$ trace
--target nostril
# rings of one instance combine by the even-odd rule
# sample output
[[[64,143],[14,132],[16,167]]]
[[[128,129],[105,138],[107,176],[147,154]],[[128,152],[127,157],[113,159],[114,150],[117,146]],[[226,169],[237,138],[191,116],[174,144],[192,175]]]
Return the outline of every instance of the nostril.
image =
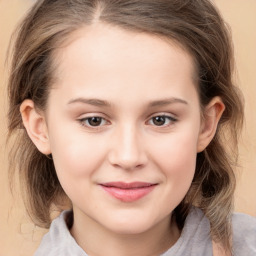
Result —
[[[126,170],[135,170],[143,168],[144,164],[140,163],[141,164],[133,163],[124,161],[120,161],[117,163],[112,163],[112,165],[116,168],[120,168]]]
[[[109,160],[110,164],[117,168],[120,168],[126,170],[137,170],[142,168],[146,165],[147,161],[147,157],[144,155],[146,154],[141,152],[141,153],[131,156],[131,155],[128,157],[124,155],[120,154],[120,152],[116,153],[116,155],[113,151],[109,156]]]

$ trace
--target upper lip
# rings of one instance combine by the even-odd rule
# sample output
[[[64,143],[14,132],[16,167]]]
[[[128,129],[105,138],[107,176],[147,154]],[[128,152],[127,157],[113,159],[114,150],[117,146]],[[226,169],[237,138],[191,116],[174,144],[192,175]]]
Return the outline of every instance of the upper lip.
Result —
[[[124,189],[141,188],[147,187],[155,185],[157,185],[156,183],[142,182],[131,182],[129,183],[125,182],[121,182],[117,181],[119,182],[113,182],[101,183],[100,185],[107,187],[112,187]]]

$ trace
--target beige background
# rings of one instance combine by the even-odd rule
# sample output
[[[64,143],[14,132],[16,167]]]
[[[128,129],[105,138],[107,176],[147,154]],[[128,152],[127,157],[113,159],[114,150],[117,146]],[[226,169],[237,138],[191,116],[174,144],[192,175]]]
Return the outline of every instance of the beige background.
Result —
[[[247,120],[242,142],[240,144],[241,166],[238,171],[239,181],[236,194],[236,210],[241,211],[256,216],[256,115],[256,36],[256,0],[215,0],[216,3],[219,7],[226,20],[231,26],[233,33],[238,73],[238,81],[244,93],[246,104],[246,118]],[[6,129],[6,113],[7,109],[6,90],[7,71],[4,65],[6,51],[11,33],[19,20],[29,7],[33,1],[31,0],[0,0],[0,121],[0,192],[1,196],[0,205],[0,256],[31,256],[38,245],[41,237],[45,230],[34,227],[27,217],[21,200],[17,194],[13,200],[8,189],[7,168],[7,155],[5,147]]]

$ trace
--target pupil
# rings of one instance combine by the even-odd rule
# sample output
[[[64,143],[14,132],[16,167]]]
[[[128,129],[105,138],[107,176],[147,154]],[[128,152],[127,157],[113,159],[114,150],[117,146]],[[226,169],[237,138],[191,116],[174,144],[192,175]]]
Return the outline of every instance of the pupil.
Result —
[[[163,116],[158,116],[153,118],[153,123],[158,126],[164,125],[165,123],[165,117]]]
[[[101,124],[101,117],[91,117],[93,118],[89,118],[88,121],[91,126],[97,126]]]

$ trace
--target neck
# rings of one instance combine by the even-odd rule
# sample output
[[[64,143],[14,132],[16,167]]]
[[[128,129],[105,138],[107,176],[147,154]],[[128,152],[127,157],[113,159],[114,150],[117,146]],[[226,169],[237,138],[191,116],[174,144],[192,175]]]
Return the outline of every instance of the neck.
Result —
[[[124,234],[116,233],[103,227],[88,216],[83,216],[81,219],[81,215],[74,212],[74,222],[70,232],[80,247],[88,254],[94,256],[110,255],[115,256],[119,256],[121,255],[126,256],[130,255],[137,256],[145,255],[146,256],[160,255],[170,248],[178,239],[180,235],[180,232],[174,219],[169,216],[160,223],[159,223],[145,232],[137,234]]]

